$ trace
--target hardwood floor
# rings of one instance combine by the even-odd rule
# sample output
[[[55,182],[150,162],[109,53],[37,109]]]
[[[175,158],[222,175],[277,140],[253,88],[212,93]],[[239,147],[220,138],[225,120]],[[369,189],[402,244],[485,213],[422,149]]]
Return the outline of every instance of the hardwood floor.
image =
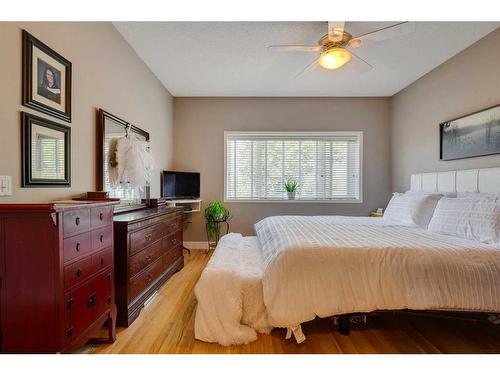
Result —
[[[247,345],[226,347],[194,340],[194,322],[196,303],[193,289],[210,256],[203,251],[194,250],[191,255],[185,254],[186,265],[183,270],[174,275],[160,291],[158,295],[142,312],[138,319],[128,328],[118,328],[116,341],[112,344],[88,345],[79,352],[90,353],[260,353],[436,353],[500,353],[500,327],[489,324],[477,323],[393,313],[370,317],[365,328],[351,331],[350,337],[338,334],[330,319],[318,319],[301,325],[307,338],[305,342],[299,345],[293,340],[284,340],[285,329],[276,329],[269,335],[261,335],[258,340]]]

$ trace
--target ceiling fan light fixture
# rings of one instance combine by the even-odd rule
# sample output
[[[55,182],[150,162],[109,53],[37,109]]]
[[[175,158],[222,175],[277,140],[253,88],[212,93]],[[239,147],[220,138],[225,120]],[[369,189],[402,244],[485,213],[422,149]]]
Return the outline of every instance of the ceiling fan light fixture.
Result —
[[[345,64],[351,59],[352,55],[347,49],[343,48],[332,48],[321,53],[319,60],[319,64],[324,68],[329,69],[337,69]]]

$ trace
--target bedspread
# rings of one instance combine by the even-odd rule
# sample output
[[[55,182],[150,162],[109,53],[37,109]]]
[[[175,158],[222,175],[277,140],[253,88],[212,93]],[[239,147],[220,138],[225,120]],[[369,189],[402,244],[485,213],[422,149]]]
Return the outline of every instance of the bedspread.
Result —
[[[396,225],[382,219],[329,216],[277,216],[267,218],[257,223],[255,227],[262,254],[263,268],[263,296],[270,324],[277,327],[291,327],[319,316],[324,317],[347,313],[394,309],[429,309],[462,310],[496,312],[500,311],[500,248],[454,237],[437,234],[418,228]]]

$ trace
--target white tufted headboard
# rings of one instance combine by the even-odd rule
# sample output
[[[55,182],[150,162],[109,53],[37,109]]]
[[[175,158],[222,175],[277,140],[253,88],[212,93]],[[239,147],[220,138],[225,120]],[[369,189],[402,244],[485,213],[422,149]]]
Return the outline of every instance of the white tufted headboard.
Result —
[[[411,191],[437,192],[470,192],[491,193],[500,194],[500,167],[494,168],[474,169],[440,172],[413,174],[411,176]]]

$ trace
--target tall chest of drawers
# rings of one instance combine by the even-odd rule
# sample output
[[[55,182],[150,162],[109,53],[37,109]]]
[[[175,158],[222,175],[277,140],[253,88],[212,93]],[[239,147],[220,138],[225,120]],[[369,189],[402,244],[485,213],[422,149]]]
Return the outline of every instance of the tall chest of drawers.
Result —
[[[116,300],[118,312],[117,319],[117,325],[128,327],[138,316],[146,301],[177,271],[183,268],[184,262],[182,247],[183,209],[170,207],[157,207],[115,215],[114,219],[116,276],[115,280]]]
[[[0,351],[17,353],[26,352],[70,352],[83,345],[91,338],[98,335],[99,331],[107,321],[108,341],[115,341],[116,307],[114,299],[113,254],[113,203],[76,203],[67,205],[47,204],[30,205],[26,204],[0,205],[0,320],[1,326]]]

